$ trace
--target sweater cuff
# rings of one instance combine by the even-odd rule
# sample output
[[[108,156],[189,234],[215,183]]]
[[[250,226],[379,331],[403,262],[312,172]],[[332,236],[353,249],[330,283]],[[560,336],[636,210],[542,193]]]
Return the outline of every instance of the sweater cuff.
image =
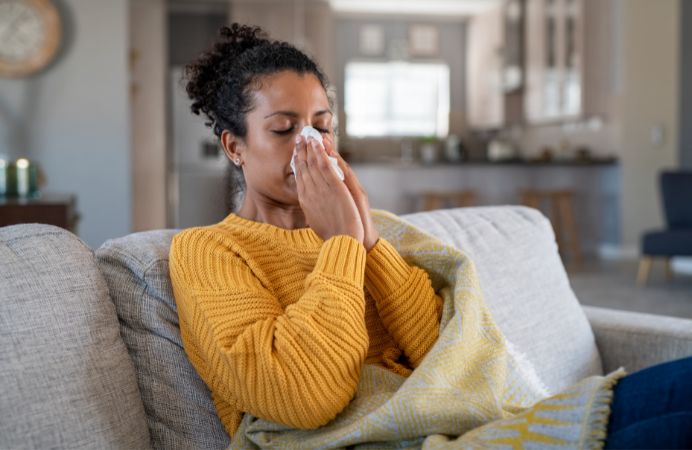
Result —
[[[364,277],[366,257],[366,250],[362,243],[350,236],[346,235],[338,235],[330,238],[324,242],[321,248],[315,265],[314,270],[351,280],[357,285],[362,287],[364,284]]]
[[[391,243],[380,237],[376,244],[367,254],[365,277],[365,284],[369,292],[377,299],[383,299],[406,283],[409,277],[412,269],[409,265],[398,252]]]

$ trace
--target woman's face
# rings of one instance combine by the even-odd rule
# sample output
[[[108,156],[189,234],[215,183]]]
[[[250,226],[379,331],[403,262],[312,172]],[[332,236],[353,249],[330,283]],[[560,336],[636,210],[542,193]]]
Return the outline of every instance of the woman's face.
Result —
[[[254,195],[256,200],[286,205],[298,205],[296,182],[290,164],[295,144],[295,139],[305,125],[309,125],[317,129],[325,137],[332,135],[332,116],[326,92],[315,75],[308,73],[302,75],[292,71],[283,71],[265,77],[260,80],[259,88],[254,93],[254,108],[246,115],[247,131],[246,139],[236,148],[242,163],[247,187],[246,195]]]

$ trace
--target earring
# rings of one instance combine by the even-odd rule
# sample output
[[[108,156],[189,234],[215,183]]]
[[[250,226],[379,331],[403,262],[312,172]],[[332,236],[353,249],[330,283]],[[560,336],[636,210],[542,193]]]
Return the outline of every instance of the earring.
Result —
[[[240,159],[238,158],[239,159],[235,159],[234,162],[236,166],[240,166]]]

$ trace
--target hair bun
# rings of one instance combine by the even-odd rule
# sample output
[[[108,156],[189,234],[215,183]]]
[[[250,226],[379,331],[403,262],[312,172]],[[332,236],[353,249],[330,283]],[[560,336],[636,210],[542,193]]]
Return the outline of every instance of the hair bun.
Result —
[[[241,54],[250,49],[271,43],[260,27],[234,23],[229,27],[224,25],[219,31],[219,38],[209,50],[201,54],[199,58],[186,66],[184,76],[188,81],[186,88],[188,95],[193,101],[191,108],[194,114],[206,113],[210,120],[207,125],[214,126],[216,133],[220,134],[217,123],[218,119],[214,106],[217,102],[217,96],[223,95],[222,90],[224,86],[224,78],[236,63]]]
[[[222,27],[219,31],[219,35],[226,41],[218,43],[221,45],[231,45],[235,47],[236,55],[238,55],[246,50],[269,42],[267,36],[261,28],[256,26],[250,26],[237,23],[233,23],[230,27],[226,26]]]
[[[187,94],[192,101],[191,108],[194,115],[206,115],[208,120],[204,123],[211,127],[218,138],[226,128],[236,136],[245,137],[246,133],[245,114],[252,109],[253,98],[250,94],[258,77],[275,73],[284,70],[291,70],[301,74],[310,73],[316,76],[325,90],[328,88],[326,78],[314,61],[293,46],[286,42],[270,39],[260,27],[233,23],[219,28],[218,37],[208,50],[202,53],[193,61],[185,66],[183,77],[187,82],[186,87]]]

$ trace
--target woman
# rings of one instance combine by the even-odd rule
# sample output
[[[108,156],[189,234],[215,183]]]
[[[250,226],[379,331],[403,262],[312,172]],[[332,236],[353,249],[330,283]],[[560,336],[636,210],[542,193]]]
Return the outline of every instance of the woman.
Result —
[[[222,29],[220,40],[187,69],[188,88],[194,114],[205,113],[228,158],[241,170],[246,185],[241,207],[216,225],[186,230],[176,236],[171,247],[170,266],[184,347],[192,363],[210,389],[220,419],[232,437],[245,413],[297,428],[317,428],[329,422],[348,405],[356,391],[363,364],[376,364],[406,377],[416,368],[438,337],[442,301],[434,291],[426,271],[408,264],[391,244],[379,236],[370,214],[367,195],[350,168],[334,149],[332,105],[327,95],[327,79],[313,61],[289,44],[268,40],[257,29],[236,24]],[[688,411],[675,419],[692,422],[692,395],[688,381],[677,405],[668,405],[659,417],[669,413],[668,409]],[[646,407],[631,420],[612,420],[621,430],[650,417]],[[299,136],[304,125],[320,130],[325,144]],[[342,182],[330,165],[328,156],[336,157],[345,177]],[[690,360],[675,365],[681,377],[692,374]],[[617,415],[619,395],[613,407]],[[290,163],[295,156],[295,174]],[[671,370],[659,367],[657,374]]]
[[[191,361],[211,389],[219,415],[232,436],[244,412],[296,427],[313,428],[329,422],[348,404],[356,390],[363,363],[378,364],[404,376],[414,369],[437,338],[441,303],[423,270],[409,266],[389,243],[379,237],[371,219],[367,196],[351,170],[333,149],[332,128],[333,114],[326,92],[326,78],[312,61],[290,45],[266,41],[258,37],[259,30],[236,25],[222,31],[223,40],[189,69],[188,92],[193,99],[193,111],[207,113],[228,157],[243,173],[247,187],[241,208],[216,226],[186,231],[176,237],[171,250],[171,273],[179,310],[182,337]],[[298,134],[305,125],[316,127],[324,136],[324,147],[312,138],[307,141]],[[327,154],[338,158],[345,177],[343,183],[329,165]],[[295,148],[295,175],[289,165]]]

